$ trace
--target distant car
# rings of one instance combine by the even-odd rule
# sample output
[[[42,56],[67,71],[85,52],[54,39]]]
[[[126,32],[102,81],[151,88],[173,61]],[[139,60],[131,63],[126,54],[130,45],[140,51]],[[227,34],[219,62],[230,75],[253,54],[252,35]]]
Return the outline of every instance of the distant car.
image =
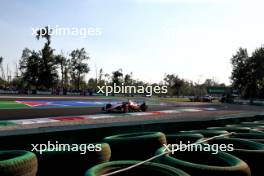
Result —
[[[205,95],[207,96],[197,96],[192,99],[193,102],[212,102],[213,101],[213,97],[209,95]]]
[[[117,111],[126,113],[127,112],[141,112],[139,111],[143,112],[147,111],[148,107],[145,102],[139,103],[134,101],[128,100],[128,101],[120,103],[112,104],[106,104],[103,108],[102,106],[102,111],[108,112],[112,112]]]
[[[202,102],[212,102],[213,101],[213,97],[209,95],[205,95],[207,96],[202,97]]]

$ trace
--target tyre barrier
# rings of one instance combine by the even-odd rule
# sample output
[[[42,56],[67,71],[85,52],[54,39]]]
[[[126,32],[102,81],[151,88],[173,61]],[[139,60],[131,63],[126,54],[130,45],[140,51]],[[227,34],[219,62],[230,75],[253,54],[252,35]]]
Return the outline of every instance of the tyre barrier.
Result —
[[[233,145],[233,151],[229,151],[227,152],[241,159],[246,162],[249,166],[251,171],[252,176],[263,176],[263,172],[264,154],[264,144],[259,143],[247,140],[242,139],[226,138],[217,138],[219,139],[214,139],[207,142],[210,144],[219,144],[224,145],[222,144],[229,145]]]
[[[3,176],[36,176],[38,164],[37,158],[35,154],[31,152],[19,150],[12,150],[8,151],[0,151],[0,175]]]
[[[179,144],[181,141],[183,144],[194,143],[199,140],[205,137],[202,134],[198,133],[176,133],[174,134],[166,134],[167,143],[170,144]]]
[[[261,143],[264,143],[264,134],[258,133],[234,133],[236,134],[232,134],[231,137],[234,138],[239,138],[253,141]]]
[[[234,124],[230,125],[226,125],[226,127],[242,127],[255,128],[262,128],[260,127],[264,128],[264,125],[254,124]]]
[[[59,175],[68,176],[80,176],[84,175],[87,169],[97,164],[103,163],[109,161],[111,156],[111,152],[109,144],[105,143],[96,143],[100,145],[101,145],[101,151],[88,151],[84,154],[80,154],[80,152],[68,151],[64,152],[58,151],[48,151],[41,153],[43,154],[37,153],[38,161],[39,161],[38,176],[55,176]]]
[[[118,176],[146,176],[191,176],[186,173],[180,170],[170,166],[157,163],[149,162],[127,171],[122,172],[114,175]],[[91,168],[86,172],[85,176],[101,176],[101,175],[110,173],[118,170],[123,169],[128,167],[139,163],[139,161],[135,161],[131,160],[127,161],[125,160],[121,160],[123,161],[113,161],[97,165]]]
[[[209,129],[211,130],[207,129],[202,129],[200,130],[195,130],[185,131],[181,131],[179,132],[184,134],[189,133],[199,133],[203,135],[203,136],[207,138],[210,137],[221,135],[223,134],[227,134],[229,132],[225,130],[217,130]]]
[[[246,128],[244,127],[249,128],[252,130],[248,133],[264,133],[264,126],[256,124],[250,123],[252,124],[240,124],[230,125],[226,125],[226,127],[231,128]]]
[[[129,133],[118,135],[110,136],[103,139],[103,141],[109,144],[111,149],[112,154],[111,157],[111,161],[118,160],[144,160],[149,158],[153,156],[158,148],[162,147],[164,145],[162,144],[167,144],[165,134],[164,134],[160,132],[140,132],[138,133]]]
[[[249,133],[260,132],[258,131],[257,131],[248,127],[240,127],[234,126],[236,127],[210,127],[206,129],[213,130],[224,130],[229,132],[244,133]]]
[[[242,122],[239,124],[248,125],[257,125],[264,126],[264,122],[260,122],[254,121],[256,122]]]
[[[184,171],[192,176],[250,176],[251,174],[249,167],[244,161],[230,154],[224,152],[220,152],[216,154],[213,154],[210,152],[201,151],[203,152],[186,151],[182,151],[180,152],[175,152],[171,154],[164,155],[156,159],[155,162],[172,166],[173,167],[178,168]],[[155,154],[158,155],[164,153],[164,148],[160,148]]]

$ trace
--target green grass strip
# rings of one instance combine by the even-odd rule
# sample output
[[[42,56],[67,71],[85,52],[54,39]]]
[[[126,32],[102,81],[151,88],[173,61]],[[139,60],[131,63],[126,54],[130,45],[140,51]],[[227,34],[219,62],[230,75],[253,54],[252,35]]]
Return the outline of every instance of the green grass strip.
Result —
[[[18,125],[14,122],[6,121],[0,121],[0,126],[9,126]]]
[[[18,103],[15,101],[0,101],[0,109],[17,109],[30,108],[29,106],[22,104]]]

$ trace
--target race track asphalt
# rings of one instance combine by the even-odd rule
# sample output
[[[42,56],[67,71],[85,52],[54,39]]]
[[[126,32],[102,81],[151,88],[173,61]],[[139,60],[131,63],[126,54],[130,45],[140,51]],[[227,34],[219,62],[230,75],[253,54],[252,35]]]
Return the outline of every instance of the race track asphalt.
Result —
[[[42,118],[47,117],[66,116],[83,115],[102,114],[101,107],[68,107],[66,108],[36,108],[14,109],[0,109],[0,120],[10,120],[27,119]],[[168,105],[149,105],[148,111],[152,111],[169,110],[173,109],[189,107],[198,108],[213,108],[217,109],[212,114],[220,114],[223,112],[226,114],[234,114],[239,112],[245,113],[264,112],[264,107],[258,106],[238,105],[214,103],[176,103]],[[37,96],[33,97],[21,96],[0,96],[0,101],[21,100],[26,100],[30,99],[37,100],[49,99],[56,100],[90,100],[88,101],[98,100],[98,99],[91,97],[49,97]],[[193,113],[193,118],[199,117],[202,115],[202,111],[198,113]],[[100,99],[101,101],[105,99]]]

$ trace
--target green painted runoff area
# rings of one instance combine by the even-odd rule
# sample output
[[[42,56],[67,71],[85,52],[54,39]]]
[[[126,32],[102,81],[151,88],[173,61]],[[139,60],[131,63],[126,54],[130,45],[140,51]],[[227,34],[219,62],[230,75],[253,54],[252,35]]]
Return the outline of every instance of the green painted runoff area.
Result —
[[[17,109],[30,108],[29,106],[22,104],[18,103],[15,101],[0,101],[0,109]]]

